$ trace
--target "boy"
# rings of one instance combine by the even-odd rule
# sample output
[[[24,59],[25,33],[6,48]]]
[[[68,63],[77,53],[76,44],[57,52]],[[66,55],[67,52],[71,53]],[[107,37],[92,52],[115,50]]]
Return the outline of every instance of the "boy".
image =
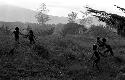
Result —
[[[93,67],[95,65],[99,71],[98,63],[100,62],[100,55],[104,57],[105,56],[101,54],[97,49],[97,45],[95,43],[93,46],[93,52],[94,50],[93,55],[91,58],[94,56],[97,58],[94,60]]]
[[[19,32],[19,28],[17,27],[16,26],[15,31],[13,31],[13,32],[15,36],[15,41],[19,43],[19,34],[23,35]]]
[[[102,45],[102,40],[101,42],[100,37],[97,37],[97,42],[95,43],[99,46],[97,47],[101,47]]]
[[[30,41],[30,44],[34,44],[35,42],[34,37],[35,39],[35,37],[32,30],[29,30],[28,37]]]
[[[99,71],[98,63],[100,62],[100,58],[99,53],[97,50],[97,45],[94,44],[93,47],[93,52],[94,50],[92,58],[94,56],[97,58],[94,60],[93,67],[95,65]]]

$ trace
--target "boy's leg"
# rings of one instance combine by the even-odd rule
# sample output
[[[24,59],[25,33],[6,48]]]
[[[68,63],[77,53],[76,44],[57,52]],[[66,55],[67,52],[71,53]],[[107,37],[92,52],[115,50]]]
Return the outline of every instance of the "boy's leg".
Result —
[[[18,44],[19,42],[19,37],[17,40]]]
[[[94,60],[93,64],[93,68],[94,68],[95,62]]]
[[[33,40],[33,44],[35,44],[35,40]]]
[[[15,40],[18,44],[19,42],[19,37],[15,37]]]
[[[95,65],[98,70],[100,71],[98,64],[100,62],[100,58],[97,58],[95,61]]]
[[[95,63],[96,68],[99,70],[100,70],[98,64],[99,63]]]
[[[112,50],[110,50],[111,56],[114,56],[114,54]]]
[[[30,44],[34,44],[36,42],[32,39],[30,39]]]
[[[33,45],[35,43],[34,39],[31,39]]]
[[[30,40],[30,44],[32,44],[32,40]]]

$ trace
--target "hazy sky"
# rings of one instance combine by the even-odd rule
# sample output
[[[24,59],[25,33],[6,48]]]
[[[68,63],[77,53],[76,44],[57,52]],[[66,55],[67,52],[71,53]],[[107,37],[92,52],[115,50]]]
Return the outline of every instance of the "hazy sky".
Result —
[[[79,12],[80,10],[84,10],[83,7],[84,6],[88,5],[88,6],[96,9],[103,10],[110,12],[115,13],[122,15],[124,15],[122,11],[118,11],[120,10],[115,7],[112,5],[117,5],[121,7],[125,8],[125,1],[123,0],[0,0],[0,5],[5,4],[9,4],[21,7],[30,9],[35,10],[38,8],[39,8],[40,3],[45,3],[47,6],[49,10],[49,14],[53,15],[62,16],[67,16],[68,13],[72,11],[76,11]]]

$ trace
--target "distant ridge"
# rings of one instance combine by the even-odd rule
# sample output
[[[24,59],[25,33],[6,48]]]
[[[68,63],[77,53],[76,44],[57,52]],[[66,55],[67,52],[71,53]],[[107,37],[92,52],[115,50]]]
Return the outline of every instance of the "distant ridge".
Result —
[[[11,22],[23,22],[36,23],[37,22],[34,16],[35,16],[36,12],[32,10],[18,7],[17,6],[7,5],[0,5],[0,21]],[[61,17],[55,16],[50,15],[50,19],[52,19],[46,23],[52,24],[65,23],[69,22],[67,21],[69,20],[65,17]]]
[[[37,23],[36,19],[35,18],[36,12],[32,10],[19,7],[10,5],[1,5],[0,3],[0,21],[7,22],[16,22],[31,23]],[[47,22],[49,24],[56,24],[60,23],[64,24],[68,23],[68,18],[64,17],[62,17],[54,16],[50,15],[50,19],[52,19]],[[94,25],[101,24],[105,25],[105,23],[103,22],[98,21],[98,18],[93,17],[89,17],[86,19],[88,22],[84,23],[83,25],[87,26],[85,27],[90,27],[91,25],[92,24],[96,24]],[[78,23],[81,21],[79,19],[75,21]],[[89,20],[93,22],[88,23],[90,21]]]

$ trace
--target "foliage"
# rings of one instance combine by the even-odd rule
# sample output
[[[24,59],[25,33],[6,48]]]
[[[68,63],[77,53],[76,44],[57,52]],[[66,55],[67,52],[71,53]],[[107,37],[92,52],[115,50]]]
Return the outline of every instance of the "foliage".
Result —
[[[65,35],[70,34],[75,35],[76,34],[80,34],[87,30],[83,25],[80,25],[76,23],[68,23],[65,25],[64,26],[62,30],[62,34]],[[80,31],[81,31],[81,32],[80,33]]]
[[[84,26],[74,23],[62,24],[54,25],[55,27],[52,25],[48,25],[42,26],[41,25],[32,23],[33,24],[23,24],[23,26],[28,25],[32,27],[36,35],[38,29],[41,33],[39,35],[37,40],[35,40],[36,42],[34,45],[30,45],[28,39],[22,38],[20,35],[20,44],[16,44],[14,41],[14,37],[11,35],[7,35],[3,33],[0,30],[0,69],[1,67],[0,73],[1,71],[0,78],[3,80],[8,80],[6,79],[13,80],[17,80],[21,79],[30,80],[78,80],[115,80],[122,78],[124,79],[124,75],[120,74],[119,73],[121,68],[124,72],[124,68],[125,58],[125,39],[120,37],[115,33],[110,28],[102,26],[93,26],[87,30]],[[96,37],[99,36],[107,38],[108,38],[107,43],[109,43],[111,46],[113,50],[115,57],[101,57],[100,60],[99,67],[101,68],[101,72],[97,72],[99,71],[92,65],[93,61],[94,60],[89,60],[93,52],[92,50],[92,46],[96,41]],[[64,34],[68,36],[66,36],[62,38],[60,38],[60,36],[51,35],[55,30],[55,28],[60,31],[62,30],[63,34]],[[84,32],[85,31],[82,35],[79,35],[78,30],[79,29],[81,29],[82,27]],[[58,26],[58,28],[62,27],[61,29],[57,29]],[[40,36],[42,35],[47,35],[45,36]],[[68,34],[72,34],[71,35],[67,35]],[[2,31],[2,26],[1,29]]]
[[[114,31],[110,29],[106,27],[105,27],[102,25],[97,26],[93,25],[88,29],[87,33],[90,34],[95,37],[100,36],[100,37],[104,37],[110,39],[114,39],[119,37],[116,32],[112,32]]]
[[[66,24],[64,24],[58,23],[60,24],[56,24],[54,31],[54,33],[52,34],[57,35],[61,35],[62,33],[63,26]]]
[[[49,10],[46,8],[46,4],[42,3],[40,8],[36,16],[35,16],[38,22],[38,23],[43,25],[48,21],[50,20],[49,15],[48,15],[45,13]]]
[[[80,22],[81,25],[85,25],[87,21],[88,24],[92,22],[91,19],[85,18],[83,19],[81,19]]]
[[[35,34],[40,36],[44,36],[51,35],[54,33],[55,27],[54,27],[51,25],[46,25],[42,26],[39,28],[34,29]]]
[[[8,26],[4,25],[1,27],[0,26],[0,31],[6,34],[7,35],[9,35],[10,34],[12,29]]]
[[[125,12],[125,9],[120,7],[116,5],[113,6],[115,6],[120,10],[124,12]]]
[[[98,17],[100,21],[106,22],[108,25],[111,25],[109,26],[115,28],[119,30],[119,29],[123,29],[123,27],[125,24],[125,17],[123,16],[118,15],[116,14],[108,13],[104,11],[100,11],[92,8],[86,7],[88,10],[86,10],[90,13],[92,13],[92,15]],[[118,30],[118,32],[119,32],[119,31]]]
[[[52,35],[54,31],[54,27],[46,30],[42,30],[41,33],[43,36],[48,35]]]
[[[28,40],[26,40],[21,37],[20,38],[20,42],[21,43],[16,46],[15,46],[13,37],[12,36],[4,35],[0,35],[0,61],[0,68],[3,68],[0,70],[1,74],[0,75],[2,80],[12,79],[13,80],[23,79],[40,80],[38,79],[47,80],[53,79],[58,80],[73,80],[71,79],[80,80],[112,80],[119,79],[119,69],[124,66],[123,62],[124,58],[121,62],[119,62],[113,57],[109,57],[101,58],[99,65],[100,69],[101,67],[101,72],[98,72],[98,71],[92,64],[93,61],[88,61],[92,54],[92,46],[95,41],[95,38],[91,38],[91,36],[85,35],[79,35],[75,36],[73,35],[67,36],[63,38],[59,38],[53,35],[50,35],[45,37],[39,36],[39,41],[36,41],[36,44],[32,45],[30,45]],[[124,56],[125,55],[124,50],[125,43],[124,39],[117,39],[116,38],[115,43],[113,43],[114,39],[111,39],[109,43],[113,46],[113,50],[115,54],[115,57],[120,56]],[[15,51],[10,51],[15,47],[17,47],[13,50]],[[49,57],[49,60],[45,59]],[[48,50],[49,54],[45,54],[47,53]]]
[[[88,25],[92,25],[93,23],[93,17],[88,17],[86,18],[80,19],[80,25],[84,25],[84,26]]]
[[[26,29],[29,33],[29,30],[33,29],[31,27],[31,26],[28,25]]]
[[[72,12],[68,14],[68,19],[69,23],[75,23],[75,19],[77,18],[77,14],[79,13],[73,12]]]

